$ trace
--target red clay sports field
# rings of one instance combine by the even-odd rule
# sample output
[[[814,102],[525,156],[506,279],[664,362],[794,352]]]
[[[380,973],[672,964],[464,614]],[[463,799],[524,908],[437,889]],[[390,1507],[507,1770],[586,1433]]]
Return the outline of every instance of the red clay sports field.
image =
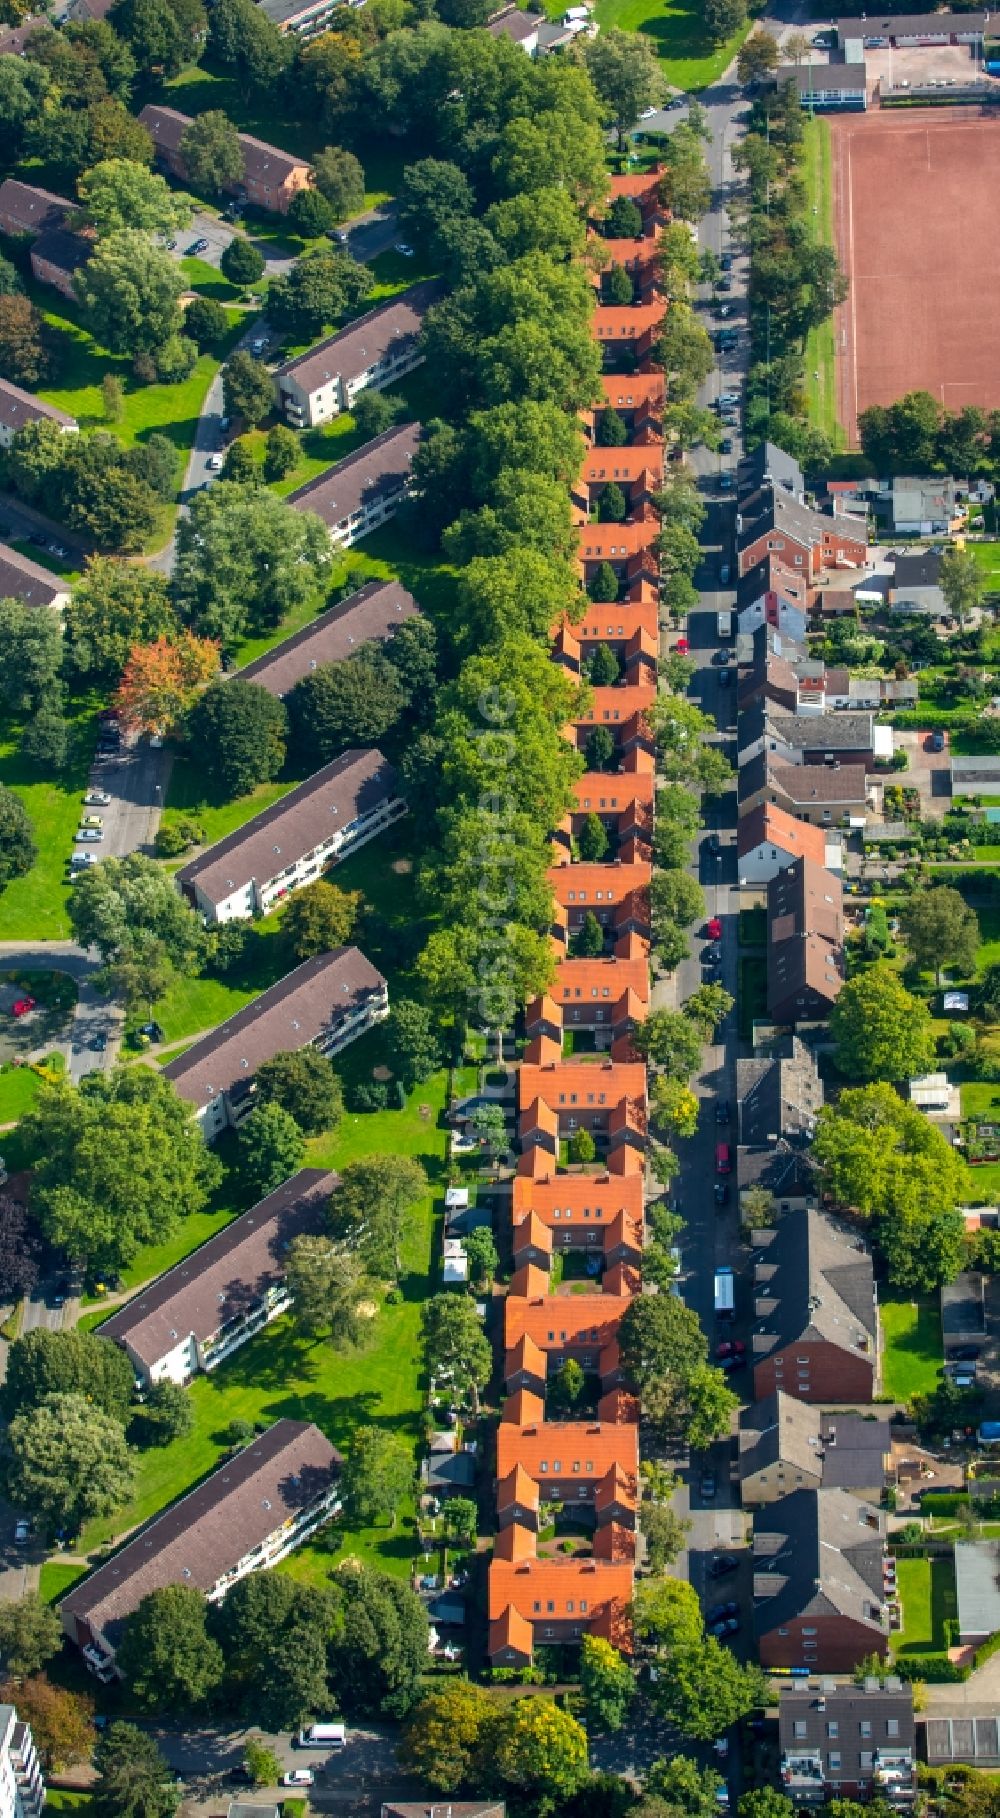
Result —
[[[1000,121],[973,110],[878,110],[831,119],[835,216],[840,260],[850,279],[850,295],[836,317],[838,417],[854,443],[858,412],[873,403],[890,403],[911,389],[927,389],[952,411],[972,402],[989,409],[1000,405]]]

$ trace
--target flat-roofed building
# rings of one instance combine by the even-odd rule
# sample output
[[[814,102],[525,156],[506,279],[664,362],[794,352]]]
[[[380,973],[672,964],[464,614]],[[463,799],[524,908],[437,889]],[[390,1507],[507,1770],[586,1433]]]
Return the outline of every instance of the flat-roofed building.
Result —
[[[291,1305],[282,1260],[295,1237],[322,1234],[325,1208],[339,1181],[336,1174],[325,1169],[302,1169],[168,1271],[144,1287],[100,1327],[99,1337],[118,1343],[125,1350],[138,1378],[146,1385],[165,1380],[183,1383],[199,1372],[210,1372]]]
[[[301,679],[321,665],[343,661],[367,644],[388,642],[399,626],[420,612],[415,600],[397,580],[371,582],[333,606],[239,671],[239,679],[257,684],[282,700]]]
[[[311,1046],[328,1057],[339,1052],[389,1014],[387,981],[356,947],[343,947],[307,960],[162,1069],[182,1097],[191,1104],[206,1141],[211,1142],[228,1126],[238,1126],[254,1107],[254,1074],[261,1063],[275,1054]]]
[[[187,864],[176,873],[181,890],[212,925],[268,913],[283,897],[317,880],[325,869],[378,835],[406,813],[395,770],[377,749],[348,751],[261,813]]]
[[[104,1683],[121,1677],[115,1658],[126,1621],[147,1594],[180,1583],[201,1591],[209,1603],[220,1603],[234,1584],[253,1571],[274,1567],[337,1513],[340,1455],[314,1424],[282,1418],[141,1529],[124,1547],[68,1592],[60,1605],[64,1630],[82,1651],[88,1668]]]
[[[410,489],[412,461],[422,438],[421,424],[407,423],[385,431],[336,465],[290,494],[286,502],[296,509],[313,511],[323,521],[336,548],[347,549],[392,518]]]
[[[421,327],[428,308],[442,295],[443,286],[436,279],[417,284],[375,308],[280,367],[274,375],[279,406],[296,428],[314,427],[351,409],[357,396],[366,389],[381,390],[393,384],[422,363]]]

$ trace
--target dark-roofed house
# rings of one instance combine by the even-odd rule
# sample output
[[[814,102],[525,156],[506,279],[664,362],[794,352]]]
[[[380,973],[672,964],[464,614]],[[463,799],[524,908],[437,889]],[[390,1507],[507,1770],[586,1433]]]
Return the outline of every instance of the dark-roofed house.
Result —
[[[816,1020],[827,1016],[839,993],[845,978],[843,904],[843,891],[839,878],[807,858],[801,858],[777,874],[768,884],[767,919],[767,1006],[770,1019],[781,1024]]]
[[[786,1212],[816,1204],[818,1196],[817,1170],[810,1158],[810,1142],[818,1113],[824,1102],[824,1092],[814,1055],[796,1036],[787,1034],[779,1044],[771,1044],[768,1053],[737,1061],[737,1097],[738,1115],[737,1182],[740,1193],[751,1187],[760,1187],[772,1194],[777,1211]]]
[[[254,1106],[253,1076],[262,1062],[277,1053],[311,1046],[328,1056],[338,1053],[389,1013],[387,981],[357,948],[343,947],[307,960],[165,1067],[164,1074],[194,1109],[206,1141],[211,1142],[228,1125],[238,1126]]]
[[[871,1255],[857,1233],[816,1209],[783,1214],[774,1226],[753,1232],[754,1300],[752,1351],[755,1396],[759,1398],[780,1388],[809,1402],[871,1402],[878,1385],[878,1317]]]
[[[70,600],[70,588],[66,582],[49,570],[5,544],[0,544],[0,599],[16,599],[29,606],[49,607],[61,612]]]
[[[779,1390],[741,1410],[739,1437],[741,1494],[744,1505],[765,1505],[797,1489],[840,1488],[877,1504],[882,1494],[891,1445],[887,1421],[855,1415],[825,1413]]]
[[[754,1627],[760,1664],[766,1668],[787,1667],[848,1674],[867,1655],[887,1655],[890,1627],[884,1578],[885,1518],[877,1509],[839,1489],[800,1489],[757,1512],[753,1525],[753,1565]]]
[[[368,643],[388,641],[400,625],[420,612],[413,598],[397,580],[370,582],[314,619],[239,671],[239,679],[256,683],[277,698],[284,698],[299,680],[321,665],[345,660]]]
[[[351,409],[356,397],[366,389],[382,390],[407,374],[424,361],[420,330],[427,311],[443,292],[440,282],[433,280],[417,284],[373,309],[278,369],[275,378],[279,404],[295,428],[313,427]]]
[[[100,1336],[121,1344],[140,1379],[146,1384],[167,1380],[183,1383],[200,1371],[210,1372],[290,1305],[290,1297],[284,1277],[283,1257],[294,1237],[320,1234],[324,1228],[324,1209],[339,1180],[335,1172],[309,1167],[298,1172],[172,1268],[150,1283],[100,1326]]]
[[[410,488],[412,462],[423,433],[419,423],[407,423],[385,431],[321,475],[289,494],[286,503],[297,509],[313,511],[324,521],[333,543],[342,550],[350,547],[389,520],[395,513]]]
[[[347,751],[268,808],[182,867],[176,878],[185,895],[210,923],[218,924],[268,913],[286,895],[316,880],[326,868],[378,835],[406,813],[395,770],[377,749]]]
[[[916,1748],[913,1689],[890,1674],[883,1679],[874,1675],[866,1677],[862,1686],[825,1681],[784,1685],[780,1689],[779,1726],[782,1789],[796,1806],[839,1798],[863,1800],[873,1796],[897,1805],[913,1803],[917,1788]]]
[[[296,194],[312,185],[311,168],[309,161],[241,132],[238,136],[244,160],[244,175],[242,181],[223,186],[230,192],[244,195],[249,202],[270,212],[286,215]],[[141,110],[139,118],[152,137],[158,159],[169,172],[183,181],[189,181],[180,146],[184,131],[192,122],[190,117],[173,108],[149,104]]]
[[[82,1649],[86,1664],[105,1683],[120,1676],[114,1659],[126,1619],[148,1593],[172,1584],[186,1584],[201,1591],[210,1603],[220,1603],[235,1583],[253,1571],[274,1567],[337,1513],[340,1455],[313,1423],[282,1418],[141,1530],[122,1549],[69,1591],[60,1608],[66,1634]]]
[[[32,244],[30,258],[32,272],[37,281],[52,286],[70,301],[75,299],[73,280],[76,273],[86,265],[94,251],[93,241],[60,227],[44,230]]]
[[[63,228],[75,205],[68,199],[34,185],[28,184],[14,178],[7,178],[0,186],[0,232],[12,237],[23,234],[36,235],[46,230]]]
[[[14,435],[28,424],[42,420],[50,421],[64,433],[77,432],[78,424],[75,418],[55,406],[50,405],[6,379],[0,378],[0,447],[8,447]]]
[[[780,85],[791,82],[797,92],[801,105],[813,112],[828,109],[861,111],[867,107],[867,86],[866,67],[863,61],[853,62],[784,66],[776,72],[775,81]]]

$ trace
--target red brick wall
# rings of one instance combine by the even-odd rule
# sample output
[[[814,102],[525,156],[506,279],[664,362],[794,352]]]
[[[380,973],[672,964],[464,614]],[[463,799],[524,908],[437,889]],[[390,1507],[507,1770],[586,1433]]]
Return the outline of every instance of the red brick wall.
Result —
[[[776,1352],[756,1365],[754,1371],[754,1393],[757,1400],[780,1388],[802,1400],[813,1403],[871,1401],[874,1390],[874,1357],[872,1353],[850,1352],[827,1342],[797,1343]],[[809,1356],[808,1387],[799,1388],[800,1375],[796,1359]],[[774,1366],[780,1358],[784,1368],[778,1373]]]

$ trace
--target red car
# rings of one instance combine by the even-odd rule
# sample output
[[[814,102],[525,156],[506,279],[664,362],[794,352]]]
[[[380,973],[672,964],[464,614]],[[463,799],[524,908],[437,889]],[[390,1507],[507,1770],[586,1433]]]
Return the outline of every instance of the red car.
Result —
[[[678,640],[674,648],[676,653],[683,655],[689,654],[690,647],[688,639],[681,637]]]
[[[15,1018],[19,1018],[24,1016],[36,1007],[36,1000],[29,996],[18,1000],[12,1005],[12,1013]]]
[[[706,933],[707,937],[711,940],[716,941],[722,939],[722,924],[720,918],[714,917],[707,922]]]
[[[729,1357],[745,1355],[746,1347],[743,1341],[734,1340],[721,1342],[716,1348],[715,1355],[717,1359],[722,1360]]]

